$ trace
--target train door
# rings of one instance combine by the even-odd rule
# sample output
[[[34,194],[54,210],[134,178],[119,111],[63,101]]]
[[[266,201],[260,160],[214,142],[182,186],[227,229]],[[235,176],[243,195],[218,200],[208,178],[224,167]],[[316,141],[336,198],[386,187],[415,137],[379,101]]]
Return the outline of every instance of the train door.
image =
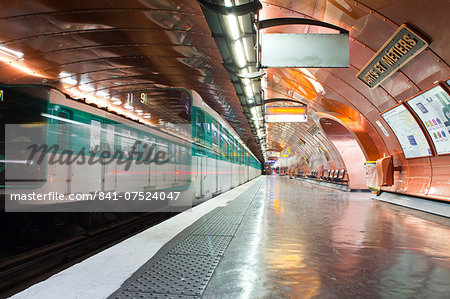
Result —
[[[205,114],[201,111],[197,111],[196,124],[196,140],[198,144],[197,146],[196,157],[197,162],[196,169],[196,193],[195,197],[199,199],[205,197],[205,191],[206,169],[206,157],[203,145],[205,142],[205,125],[204,127],[205,119]]]
[[[229,164],[228,160],[229,156],[229,151],[228,136],[227,138],[226,133],[223,129],[222,131],[221,140],[220,146],[221,144],[221,148],[220,173],[220,180],[221,190],[226,191],[230,189],[231,185],[231,179],[229,173],[230,166],[227,164]]]
[[[237,180],[238,180],[237,171],[236,156],[236,145],[235,141],[231,135],[230,137],[230,170],[231,184],[231,188],[233,188],[237,186],[238,185]]]
[[[156,189],[157,185],[157,179],[156,164],[153,162],[149,164],[149,187],[152,189]],[[154,148],[153,153],[154,151],[153,155],[158,149],[157,148],[157,138],[155,137],[150,137],[150,143],[153,148]]]
[[[148,158],[147,157],[151,158],[149,157],[149,153],[152,149],[152,146],[154,146],[154,142],[152,142],[150,137],[144,135],[143,138],[143,151],[142,149],[144,159]],[[143,187],[146,187],[150,188],[152,179],[152,173],[151,164],[153,164],[154,163],[149,163],[146,167],[146,170],[148,173],[146,185]],[[154,153],[154,147],[153,149],[153,155]]]
[[[80,165],[74,162],[71,166],[71,193],[80,192],[93,192],[97,190],[103,190],[103,168],[102,163],[96,163],[89,165],[91,163],[84,163]],[[87,126],[83,126],[81,138],[77,140],[77,144],[73,146],[83,149],[88,157],[93,156],[98,156],[102,150],[102,145],[101,141],[102,137],[102,119],[95,117],[91,117]]]
[[[246,181],[249,181],[250,177],[250,172],[249,159],[249,155],[250,154],[246,153],[244,159],[245,157],[244,166],[245,164],[246,174]]]
[[[72,149],[71,131],[71,126],[67,120],[71,120],[73,117],[72,111],[64,108],[58,108],[55,112],[57,116],[57,143],[59,147],[59,151],[70,150]],[[52,191],[56,191],[65,194],[71,193],[71,175],[73,167],[75,163],[70,163],[62,165],[57,164],[50,166],[49,164],[49,176],[53,176],[52,181],[57,183],[52,184]]]
[[[212,135],[211,133],[212,139],[213,159],[212,172],[214,175],[214,182],[213,193],[218,193],[221,191],[219,183],[219,174],[220,170],[219,165],[220,157],[219,153],[220,149],[219,145],[220,141],[220,128],[216,121],[212,121]]]
[[[117,170],[117,164],[115,159],[110,163],[108,163],[102,166],[102,190],[107,191],[112,191],[116,190],[117,178],[116,172]],[[103,150],[109,153],[109,155],[113,156],[115,151],[115,126],[112,124],[105,124],[104,130],[104,134],[103,138],[104,142]]]

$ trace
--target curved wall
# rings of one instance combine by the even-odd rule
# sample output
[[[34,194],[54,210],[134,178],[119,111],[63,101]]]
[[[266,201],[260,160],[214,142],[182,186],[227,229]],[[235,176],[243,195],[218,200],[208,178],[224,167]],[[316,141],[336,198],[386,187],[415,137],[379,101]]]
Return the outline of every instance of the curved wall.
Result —
[[[324,117],[338,120],[351,129],[368,160],[375,160],[386,155],[393,156],[394,166],[401,166],[403,170],[394,172],[394,185],[381,187],[383,190],[443,200],[450,201],[450,155],[411,159],[405,159],[402,149],[392,130],[380,115],[384,111],[406,100],[436,83],[447,79],[450,75],[448,45],[450,41],[450,36],[444,33],[450,24],[446,16],[437,12],[450,10],[449,1],[431,0],[427,1],[415,0],[375,1],[369,0],[349,1],[345,0],[333,1],[300,1],[288,0],[284,1],[265,1],[259,19],[282,17],[297,17],[310,18],[332,23],[350,31],[350,67],[339,69],[303,69],[297,68],[269,69],[266,76],[265,93],[267,98],[276,97],[287,97],[299,100],[308,105],[308,123],[300,125],[294,135],[284,136],[273,132],[269,138],[269,144],[284,139],[288,147],[302,138],[308,143],[299,151],[299,155],[314,156],[316,143],[310,139],[318,139],[335,160],[340,160],[335,155],[337,144],[323,132],[313,137],[306,130],[314,124],[320,126],[320,119]],[[424,35],[431,41],[429,47],[414,58],[376,88],[371,89],[355,77],[358,73],[399,27],[405,22]],[[267,32],[306,33],[323,33],[328,31],[317,27],[296,25],[273,28]],[[331,162],[322,160],[316,167],[326,169]],[[389,136],[384,135],[379,123],[387,130]]]

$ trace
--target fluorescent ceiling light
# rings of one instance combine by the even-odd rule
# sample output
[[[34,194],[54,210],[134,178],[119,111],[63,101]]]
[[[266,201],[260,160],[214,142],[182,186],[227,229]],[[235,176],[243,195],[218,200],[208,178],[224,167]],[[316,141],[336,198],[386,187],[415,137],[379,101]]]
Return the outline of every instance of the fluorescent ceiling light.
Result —
[[[237,61],[237,65],[242,68],[243,67],[246,65],[246,61],[245,54],[242,44],[242,40],[238,40],[234,42],[234,44],[235,56]]]
[[[324,94],[325,92],[323,87],[318,81],[315,77],[308,69],[304,68],[299,68],[300,71],[306,75],[306,77],[305,77],[313,86],[318,94]]]
[[[11,57],[20,59],[21,58],[22,58],[24,54],[22,52],[13,50],[3,46],[0,46],[0,53],[4,54]]]
[[[252,85],[246,85],[245,88],[245,90],[247,97],[252,98],[253,98],[253,94]]]
[[[65,78],[63,78],[62,77],[61,82],[71,85],[75,85],[79,82],[78,81],[69,77]]]
[[[122,104],[122,101],[120,99],[116,98],[112,98],[111,100],[114,105],[118,105]]]
[[[99,91],[95,94],[98,96],[103,98],[107,98],[111,97],[108,95],[110,94],[104,91]]]
[[[230,36],[232,40],[236,40],[240,38],[240,33],[239,22],[237,17],[233,15],[228,15],[226,16],[225,17],[226,23],[228,26],[228,31]]]
[[[259,107],[253,107],[250,109],[252,114],[254,116],[254,120],[255,119],[262,117]]]
[[[59,77],[61,82],[71,85],[75,85],[79,82],[75,79],[70,77],[74,75],[66,72],[60,72],[58,76]]]
[[[84,84],[85,85],[81,85],[80,84],[79,89],[86,92],[92,92],[96,90],[88,85]]]
[[[124,105],[124,109],[125,108],[132,111],[134,109],[133,106],[127,103]]]

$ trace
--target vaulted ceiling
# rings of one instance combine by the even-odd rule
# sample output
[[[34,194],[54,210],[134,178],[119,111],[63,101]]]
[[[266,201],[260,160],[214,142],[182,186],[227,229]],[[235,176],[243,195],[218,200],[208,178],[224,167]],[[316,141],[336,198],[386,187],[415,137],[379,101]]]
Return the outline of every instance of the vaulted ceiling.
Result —
[[[74,97],[95,97],[109,105],[109,98],[126,99],[127,94],[147,91],[153,95],[155,102],[163,104],[165,98],[173,96],[171,92],[164,93],[165,88],[181,87],[197,91],[207,103],[229,122],[256,155],[262,157],[229,75],[222,64],[223,60],[198,2],[193,0],[181,1],[109,0],[97,1],[18,0],[0,1],[0,82],[14,84],[44,84],[53,86]],[[338,152],[323,129],[313,135],[306,130],[312,126],[322,127],[321,119],[332,119],[346,125],[357,137],[368,159],[375,159],[383,154],[394,154],[403,159],[401,147],[396,139],[384,137],[377,120],[391,132],[380,113],[438,82],[449,77],[449,22],[444,12],[449,11],[450,2],[439,0],[268,0],[260,1],[264,7],[259,12],[259,19],[286,17],[307,18],[327,22],[347,29],[350,33],[350,67],[342,69],[306,69],[292,68],[268,69],[261,82],[265,98],[285,97],[302,101],[308,105],[309,121],[301,124],[267,124],[267,147],[280,150],[287,147],[320,163],[324,163],[319,147],[330,153],[332,160],[341,161]],[[355,76],[402,23],[408,23],[427,37],[431,42],[429,47],[375,89],[370,89]],[[272,32],[324,33],[329,30],[309,25],[290,25],[265,30]],[[237,5],[248,1],[230,1]],[[225,1],[210,1],[223,5]]]
[[[175,96],[171,88],[184,88],[197,91],[208,104],[227,120],[254,153],[262,158],[228,74],[222,65],[222,59],[199,4],[195,0],[177,1],[106,0],[100,1],[12,0],[0,2],[0,82],[7,84],[42,84],[52,86],[75,98],[84,98],[101,106],[114,106],[111,100],[118,100],[122,102],[116,109],[122,108],[130,93],[137,97],[143,92],[149,94],[149,100],[163,107],[169,98]],[[127,111],[133,117],[147,121],[138,114]]]

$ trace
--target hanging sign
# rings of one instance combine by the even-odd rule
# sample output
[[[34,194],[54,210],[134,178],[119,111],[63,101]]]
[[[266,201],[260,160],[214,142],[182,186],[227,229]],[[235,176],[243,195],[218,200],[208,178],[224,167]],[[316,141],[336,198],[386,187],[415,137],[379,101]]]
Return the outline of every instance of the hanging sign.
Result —
[[[281,107],[277,106],[266,106],[266,113],[265,118],[266,122],[307,122],[307,106],[285,106]]]
[[[405,24],[402,24],[399,28],[374,56],[356,76],[370,88],[375,88],[404,65],[421,52],[429,45],[425,38],[421,36],[416,32]]]
[[[349,67],[349,34],[308,34],[286,33],[261,34],[261,68],[282,67],[323,67],[328,68]]]

